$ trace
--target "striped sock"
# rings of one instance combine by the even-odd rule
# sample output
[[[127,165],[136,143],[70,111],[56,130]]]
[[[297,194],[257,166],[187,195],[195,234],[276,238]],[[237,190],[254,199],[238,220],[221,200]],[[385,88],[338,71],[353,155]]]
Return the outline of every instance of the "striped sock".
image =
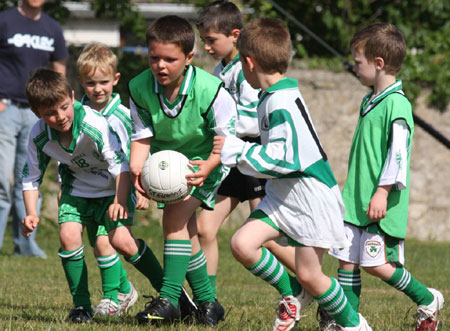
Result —
[[[119,303],[117,298],[120,286],[121,266],[119,255],[117,253],[113,255],[97,257],[97,261],[101,276],[102,281],[103,299],[110,299],[117,303]]]
[[[256,276],[262,279],[270,284],[277,289],[279,293],[283,296],[293,295],[293,291],[291,286],[290,281],[289,275],[283,266],[276,258],[271,252],[264,247],[261,247],[262,251],[262,255],[259,261],[248,269],[251,272]]]
[[[217,284],[216,286],[217,280],[217,275],[208,275],[208,277],[210,281],[211,287],[213,291],[214,295],[214,297],[217,297]]]
[[[122,263],[121,259],[120,258],[118,262],[120,266],[120,280],[119,293],[127,294],[130,293],[131,289],[130,283],[128,279],[127,278],[127,272]]]
[[[357,312],[359,311],[359,299],[360,297],[362,284],[361,283],[361,273],[359,269],[352,271],[347,271],[338,269],[338,280],[343,290],[345,295],[347,298],[353,309]]]
[[[206,266],[206,257],[201,249],[197,254],[191,256],[188,266],[186,277],[192,290],[195,300],[200,304],[206,302],[215,302],[215,294],[211,286],[210,279],[208,278]]]
[[[90,299],[90,295],[88,289],[88,276],[87,267],[84,258],[84,244],[79,248],[72,251],[64,251],[60,249],[58,254],[61,259],[62,264],[69,287],[71,293],[73,298],[74,307],[82,307],[87,310],[92,311]]]
[[[418,281],[404,268],[398,265],[393,275],[387,280],[385,282],[406,294],[409,297],[418,305],[429,305],[433,301],[434,297],[432,293],[422,284]]]
[[[343,290],[339,284],[334,278],[330,277],[332,283],[329,289],[323,294],[314,298],[323,309],[335,320],[338,325],[345,327],[353,327],[359,325],[359,317],[350,304],[344,294]]]
[[[191,256],[192,248],[190,240],[165,240],[164,249],[164,274],[162,287],[160,293],[161,297],[169,299],[175,307],[177,307],[179,298],[181,294],[181,290],[186,274]]]

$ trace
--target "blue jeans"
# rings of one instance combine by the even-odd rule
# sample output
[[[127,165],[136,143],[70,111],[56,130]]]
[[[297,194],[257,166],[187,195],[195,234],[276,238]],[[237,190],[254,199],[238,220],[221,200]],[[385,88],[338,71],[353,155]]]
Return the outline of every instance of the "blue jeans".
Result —
[[[15,105],[11,104],[7,104],[5,110],[0,112],[0,250],[2,247],[7,221],[10,211],[12,211],[13,221],[13,229],[14,255],[33,256],[38,256],[45,257],[45,253],[41,250],[35,241],[36,230],[32,233],[30,237],[26,237],[21,234],[21,221],[26,215],[22,191],[22,171],[26,161],[28,145],[28,140],[31,128],[38,119],[29,108],[19,108]],[[11,180],[14,173],[14,183],[11,191]]]

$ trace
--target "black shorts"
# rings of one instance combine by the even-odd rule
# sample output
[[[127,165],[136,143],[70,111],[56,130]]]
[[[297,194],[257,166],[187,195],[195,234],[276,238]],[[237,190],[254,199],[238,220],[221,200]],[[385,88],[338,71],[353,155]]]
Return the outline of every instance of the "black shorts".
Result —
[[[263,197],[265,194],[265,187],[266,179],[255,178],[250,176],[244,175],[236,168],[232,168],[228,175],[219,187],[218,194],[225,196],[230,197],[238,198],[240,202],[241,202],[259,197]]]

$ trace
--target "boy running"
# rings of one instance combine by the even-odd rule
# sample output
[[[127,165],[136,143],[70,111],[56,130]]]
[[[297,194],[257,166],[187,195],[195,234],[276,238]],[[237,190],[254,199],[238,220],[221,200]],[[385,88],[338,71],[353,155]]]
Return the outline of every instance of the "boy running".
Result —
[[[336,280],[323,274],[321,266],[323,253],[326,249],[347,247],[348,243],[345,237],[343,222],[343,207],[340,192],[298,87],[297,81],[284,77],[291,58],[290,34],[285,24],[279,20],[264,18],[253,21],[243,28],[237,42],[245,78],[253,88],[262,88],[258,106],[258,118],[262,144],[246,142],[234,136],[215,137],[213,153],[220,153],[223,164],[236,167],[245,174],[268,179],[266,186],[266,196],[232,238],[231,246],[234,257],[251,272],[276,288],[282,297],[278,307],[279,312],[272,330],[292,330],[300,317],[300,311],[306,306],[295,296],[295,290],[291,285],[287,272],[271,253],[261,245],[267,241],[287,237],[288,244],[295,246],[296,274],[300,283],[329,314],[333,315],[339,330],[371,330],[365,319],[354,311],[344,295],[342,289]]]
[[[175,150],[186,155],[199,170],[195,173],[187,176],[188,183],[195,186],[188,197],[184,201],[164,206],[162,223],[165,241],[164,248],[164,278],[159,297],[153,300],[142,313],[138,314],[138,319],[142,321],[164,321],[169,322],[179,318],[178,302],[184,279],[188,280],[199,308],[197,317],[199,322],[211,326],[216,326],[219,320],[224,319],[224,309],[216,299],[206,272],[206,259],[198,241],[195,212],[198,207],[213,209],[218,187],[229,171],[220,164],[220,156],[212,154],[213,137],[217,135],[234,134],[234,122],[236,114],[236,107],[234,101],[223,87],[220,80],[200,69],[191,65],[194,53],[195,34],[191,25],[184,19],[172,15],[159,18],[149,28],[146,35],[150,67],[132,80],[129,85],[130,95],[130,106],[135,127],[131,143],[130,166],[135,186],[139,192],[144,192],[139,179],[144,164],[149,154],[162,150]]]
[[[358,312],[361,287],[360,266],[370,274],[381,279],[410,297],[418,306],[417,311],[416,330],[436,330],[439,322],[438,315],[443,306],[444,300],[443,295],[437,290],[425,287],[404,268],[404,240],[406,233],[409,198],[410,157],[414,125],[411,106],[402,89],[402,82],[396,78],[406,54],[406,45],[402,32],[392,25],[385,23],[376,23],[355,34],[350,44],[353,58],[355,62],[354,71],[363,85],[374,89],[362,99],[359,119],[354,135],[350,152],[347,178],[343,191],[343,199],[346,207],[345,220],[345,229],[347,236],[351,241],[351,246],[342,250],[334,249],[329,253],[340,260],[338,278],[353,308]]]

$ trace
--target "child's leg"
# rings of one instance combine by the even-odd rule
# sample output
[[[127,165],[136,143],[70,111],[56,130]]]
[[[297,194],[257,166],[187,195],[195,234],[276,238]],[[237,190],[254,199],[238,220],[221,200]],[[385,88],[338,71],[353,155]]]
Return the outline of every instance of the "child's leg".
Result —
[[[311,247],[296,247],[296,260],[297,276],[302,286],[310,293],[323,309],[335,319],[336,323],[344,327],[353,327],[359,325],[360,321],[358,314],[354,310],[346,298],[340,285],[336,280],[323,274],[321,266],[324,249]]]
[[[90,295],[88,289],[88,273],[84,258],[84,247],[82,244],[82,236],[83,226],[81,223],[73,222],[60,223],[60,237],[61,247],[58,255],[60,256],[62,264],[73,300],[75,308],[82,307],[87,311],[92,311],[90,299]]]
[[[340,265],[338,272],[338,280],[349,302],[355,311],[359,313],[359,306],[361,290],[362,286],[361,279],[361,273],[359,267],[359,265],[348,262],[343,261],[339,261]]]
[[[198,239],[207,261],[207,273],[215,296],[217,296],[216,289],[216,282],[219,259],[218,245],[216,237],[220,227],[231,212],[236,207],[239,202],[238,198],[226,197],[218,194],[214,210],[210,210],[202,209],[197,219]]]

